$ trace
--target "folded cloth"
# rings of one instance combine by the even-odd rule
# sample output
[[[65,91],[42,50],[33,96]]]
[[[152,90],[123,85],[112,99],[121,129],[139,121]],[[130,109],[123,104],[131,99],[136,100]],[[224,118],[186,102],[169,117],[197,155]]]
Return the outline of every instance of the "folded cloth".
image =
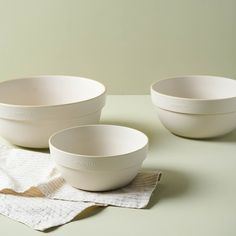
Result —
[[[93,206],[105,206],[109,205],[132,208],[144,208],[148,203],[152,193],[161,177],[161,173],[157,171],[141,171],[130,184],[117,190],[102,192],[90,192],[84,191],[74,188],[67,184],[55,168],[54,162],[48,153],[37,152],[14,148],[0,144],[0,213],[25,224],[37,230],[44,230],[54,226],[58,226],[66,223],[70,221],[84,210]]]
[[[0,194],[0,213],[10,218],[25,224],[33,228],[33,229],[43,231],[54,226],[58,226],[69,222],[81,212],[88,208],[97,205],[94,203],[74,202],[72,201],[54,200],[48,199],[44,197],[29,197],[19,196],[4,194]]]

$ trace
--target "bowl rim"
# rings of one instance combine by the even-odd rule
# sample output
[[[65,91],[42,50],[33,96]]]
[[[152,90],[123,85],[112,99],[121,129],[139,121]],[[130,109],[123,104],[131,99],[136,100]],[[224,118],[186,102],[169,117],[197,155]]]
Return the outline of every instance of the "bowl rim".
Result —
[[[150,88],[151,92],[155,93],[161,96],[178,100],[189,101],[207,101],[205,102],[212,101],[221,101],[230,100],[236,98],[236,94],[235,96],[233,96],[222,98],[202,98],[204,99],[198,98],[189,98],[176,96],[168,95],[164,93],[159,92],[154,89],[154,85],[155,85],[164,81],[177,79],[186,78],[200,77],[202,78],[207,77],[214,78],[218,78],[227,80],[231,81],[235,81],[236,84],[236,79],[229,78],[221,76],[209,75],[185,75],[181,76],[169,77],[165,79],[162,79],[151,84]]]
[[[75,78],[90,81],[96,83],[100,85],[102,89],[102,92],[95,96],[91,98],[73,102],[61,103],[62,104],[40,105],[28,105],[12,104],[8,103],[0,102],[0,106],[8,108],[20,108],[24,109],[24,108],[28,109],[33,108],[31,109],[38,108],[54,108],[66,106],[70,105],[79,104],[84,102],[96,100],[99,97],[101,97],[105,95],[107,91],[107,89],[105,86],[105,85],[98,81],[93,79],[83,77],[70,75],[38,75],[34,76],[35,75],[32,76],[22,77],[11,79],[0,81],[0,86],[5,83],[9,83],[20,80],[37,79],[50,77],[53,78],[59,77],[63,78],[64,77]]]
[[[134,128],[129,127],[120,125],[106,124],[89,124],[91,125],[87,125],[75,126],[60,130],[52,134],[49,139],[49,149],[52,147],[58,151],[63,153],[67,155],[73,155],[73,157],[83,158],[90,159],[101,159],[99,158],[105,159],[114,157],[115,158],[123,156],[128,154],[132,154],[137,152],[143,149],[148,148],[149,140],[148,136],[146,134],[141,131]],[[90,155],[82,154],[71,152],[66,151],[59,148],[52,144],[52,140],[55,136],[68,130],[83,128],[84,127],[114,127],[128,129],[136,132],[143,136],[145,139],[145,141],[143,145],[139,148],[129,152],[120,153],[120,154],[100,155]]]

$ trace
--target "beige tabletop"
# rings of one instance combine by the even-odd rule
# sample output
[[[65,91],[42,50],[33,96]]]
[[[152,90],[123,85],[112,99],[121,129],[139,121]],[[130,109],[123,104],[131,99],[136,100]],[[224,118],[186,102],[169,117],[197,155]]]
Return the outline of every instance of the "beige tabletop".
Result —
[[[199,235],[214,236],[236,236],[236,131],[221,138],[203,141],[186,139],[178,137],[170,133],[162,126],[152,105],[149,96],[140,96],[108,96],[107,104],[103,111],[102,118],[102,123],[117,124],[133,127],[145,132],[150,137],[150,148],[148,156],[144,163],[143,168],[148,169],[160,169],[163,173],[162,179],[160,184],[154,193],[150,203],[146,209],[137,210],[112,207],[102,208],[88,214],[80,216],[72,222],[48,232],[47,235],[110,235],[114,236],[119,235],[152,235],[171,236],[176,235],[185,236]],[[0,215],[0,235],[25,235],[23,236],[45,235],[44,233],[38,232],[22,224]]]

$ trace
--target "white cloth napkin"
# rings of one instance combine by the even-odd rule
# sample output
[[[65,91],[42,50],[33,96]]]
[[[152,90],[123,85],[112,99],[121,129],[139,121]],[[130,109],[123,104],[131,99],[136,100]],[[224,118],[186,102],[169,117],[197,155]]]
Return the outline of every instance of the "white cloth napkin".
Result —
[[[54,163],[49,154],[45,153],[37,152],[14,148],[0,144],[0,213],[25,224],[37,230],[42,231],[51,227],[61,225],[70,221],[81,212],[93,206],[104,206],[111,205],[132,208],[144,208],[148,203],[152,193],[161,177],[161,173],[157,171],[151,171],[147,172],[141,171],[131,183],[125,187],[117,190],[105,192],[89,192],[76,189],[67,184],[55,168]]]

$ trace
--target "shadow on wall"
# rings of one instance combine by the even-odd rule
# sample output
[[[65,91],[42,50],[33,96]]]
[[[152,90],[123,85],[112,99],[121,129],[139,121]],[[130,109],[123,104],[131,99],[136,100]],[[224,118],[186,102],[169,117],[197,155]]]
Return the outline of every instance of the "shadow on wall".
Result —
[[[190,177],[186,175],[185,174],[175,170],[165,169],[160,169],[162,173],[161,181],[160,181],[152,195],[151,199],[146,209],[150,209],[160,201],[169,199],[174,198],[176,198],[180,197],[185,194],[190,190]],[[146,170],[151,170],[151,167],[150,169],[144,168]]]

